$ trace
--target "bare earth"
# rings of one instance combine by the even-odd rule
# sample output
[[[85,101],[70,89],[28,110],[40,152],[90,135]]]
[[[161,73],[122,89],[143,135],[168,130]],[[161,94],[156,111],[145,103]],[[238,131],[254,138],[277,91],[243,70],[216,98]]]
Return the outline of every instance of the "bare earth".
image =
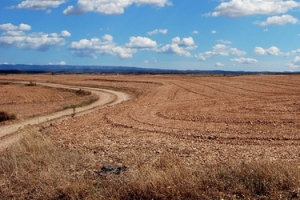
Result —
[[[10,83],[4,82],[3,87],[0,87],[0,92],[2,96],[0,103],[1,107],[0,108],[4,111],[17,114],[18,120],[7,122],[3,122],[0,131],[0,142],[1,146],[0,149],[4,148],[16,141],[18,135],[13,134],[25,126],[38,124],[68,117],[74,117],[74,114],[78,116],[85,114],[106,105],[113,105],[129,99],[129,95],[125,93],[109,90],[86,87],[77,88],[79,87],[58,84],[44,83],[39,83],[35,86],[26,86],[26,82],[8,82]],[[79,102],[83,102],[95,97],[100,97],[97,101],[91,105],[75,108],[75,110],[71,109],[61,109],[66,106],[75,105]],[[93,95],[87,95],[83,97],[79,97],[75,95],[77,90],[91,91]],[[38,118],[33,116],[38,115]],[[45,113],[50,113],[46,115]]]
[[[223,76],[169,75],[118,76],[90,75],[30,75],[14,76],[0,76],[0,80],[17,80],[58,83],[66,85],[75,85],[79,87],[88,87],[110,89],[117,91],[123,91],[131,95],[131,100],[116,105],[94,110],[86,114],[62,120],[43,130],[59,143],[70,148],[83,148],[88,151],[92,151],[101,158],[103,163],[113,163],[133,166],[137,159],[148,160],[164,152],[171,152],[181,157],[189,165],[206,165],[258,160],[278,160],[296,163],[300,164],[300,75],[263,75],[223,77]],[[10,92],[10,99],[16,98]],[[44,92],[41,87],[41,97]]]

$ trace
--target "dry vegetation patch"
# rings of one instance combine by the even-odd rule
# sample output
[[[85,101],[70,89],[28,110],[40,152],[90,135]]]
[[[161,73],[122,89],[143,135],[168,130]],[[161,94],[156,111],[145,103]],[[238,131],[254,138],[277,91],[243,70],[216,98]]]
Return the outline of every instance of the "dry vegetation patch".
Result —
[[[86,178],[87,173],[94,161],[93,156],[78,152],[74,152],[64,149],[59,148],[46,136],[41,134],[33,128],[29,127],[23,132],[23,137],[19,143],[1,153],[0,158],[0,195],[1,199],[82,199],[94,194],[90,186],[92,181]]]
[[[97,173],[103,161],[93,153],[80,150],[71,150],[60,146],[52,141],[48,136],[41,133],[35,128],[27,127],[23,132],[23,137],[18,144],[11,147],[0,153],[0,195],[2,199],[272,199],[298,199],[300,195],[299,186],[300,174],[299,168],[293,165],[286,166],[281,162],[228,163],[220,166],[208,166],[204,168],[197,165],[191,166],[186,165],[179,157],[171,153],[163,153],[153,157],[146,163],[140,158],[141,154],[136,156],[136,165],[126,167],[128,170],[115,174],[102,174]]]

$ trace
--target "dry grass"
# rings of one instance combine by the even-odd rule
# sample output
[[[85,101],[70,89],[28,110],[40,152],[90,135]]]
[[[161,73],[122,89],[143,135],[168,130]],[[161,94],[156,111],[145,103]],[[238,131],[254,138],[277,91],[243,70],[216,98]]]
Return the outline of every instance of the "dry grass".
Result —
[[[78,152],[72,152],[65,149],[58,148],[48,137],[43,135],[33,128],[28,128],[20,142],[1,153],[0,158],[0,199],[83,199],[95,194],[90,190],[91,181],[85,177],[94,160],[92,156]]]
[[[100,176],[93,172],[100,161],[91,153],[84,153],[79,150],[70,150],[58,146],[45,135],[33,128],[27,128],[24,136],[19,143],[0,153],[0,199],[6,199],[287,199],[300,198],[300,169],[287,163],[275,162],[265,163],[261,162],[236,164],[230,163],[220,166],[210,166],[203,168],[188,166],[178,157],[170,153],[162,153],[148,162],[144,162],[137,153],[135,158],[138,162],[133,166],[127,166],[128,170],[118,175],[113,174]]]
[[[289,199],[300,199],[300,173],[298,167],[286,165],[282,163],[263,163],[259,162],[246,164],[244,163],[236,164],[232,163],[221,166],[211,166],[207,168],[188,167],[177,158],[167,154],[163,154],[149,166],[143,165],[123,176],[119,177],[114,177],[104,184],[106,195],[112,194],[113,198],[118,199]]]

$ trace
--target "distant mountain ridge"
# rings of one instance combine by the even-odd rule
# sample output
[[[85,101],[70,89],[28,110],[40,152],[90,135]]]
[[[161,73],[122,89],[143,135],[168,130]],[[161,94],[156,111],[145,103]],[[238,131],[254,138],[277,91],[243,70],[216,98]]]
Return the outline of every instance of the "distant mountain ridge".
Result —
[[[18,64],[14,65],[10,64],[0,64],[0,74],[18,74],[27,73],[31,74],[48,73],[77,73],[81,74],[86,73],[93,73],[116,74],[207,74],[232,75],[255,74],[300,74],[300,72],[257,72],[235,71],[211,70],[179,70],[165,69],[145,68],[122,66],[95,66],[73,65],[32,65]]]

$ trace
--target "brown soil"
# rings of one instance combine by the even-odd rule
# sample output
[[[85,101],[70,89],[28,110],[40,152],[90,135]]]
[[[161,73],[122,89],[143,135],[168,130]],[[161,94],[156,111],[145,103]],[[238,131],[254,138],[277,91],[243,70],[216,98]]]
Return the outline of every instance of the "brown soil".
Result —
[[[215,76],[207,77],[203,76],[183,75],[108,76],[86,75],[45,75],[27,76],[4,76],[0,79],[45,81],[82,86],[90,86],[102,88],[112,88],[130,93],[132,97],[130,101],[110,107],[105,108],[55,124],[44,131],[63,146],[71,148],[82,148],[93,152],[98,156],[103,164],[111,163],[129,166],[134,166],[137,158],[146,163],[164,152],[172,153],[180,157],[188,165],[205,165],[220,164],[228,162],[248,162],[258,160],[274,161],[278,160],[296,163],[300,163],[300,76],[296,75],[274,76],[270,75],[240,76],[227,77]]]
[[[90,94],[83,95],[79,95],[75,90],[55,88],[52,88],[38,85],[34,86],[29,86],[25,84],[18,84],[14,83],[0,82],[0,110],[15,114],[18,120],[22,120],[30,118],[30,117],[43,115],[55,112],[56,111],[61,110],[68,106],[80,104],[82,102],[86,102],[93,98],[97,98],[97,96],[89,95]]]
[[[83,115],[89,113],[94,110],[106,106],[114,105],[130,99],[128,94],[121,92],[96,88],[84,87],[80,88],[75,86],[66,85],[49,83],[35,83],[25,84],[25,86],[32,86],[37,87],[37,85],[51,89],[74,93],[78,96],[82,97],[87,96],[89,97],[88,101],[76,102],[76,98],[72,99],[74,103],[61,109],[58,111],[54,112],[53,108],[55,105],[49,105],[52,109],[52,113],[45,115],[40,115],[45,113],[38,111],[40,111],[38,107],[34,106],[30,107],[29,111],[34,112],[40,112],[38,117],[26,118],[22,120],[15,120],[15,114],[10,114],[6,112],[1,112],[3,116],[2,117],[5,121],[1,123],[0,136],[0,150],[3,150],[18,140],[23,128],[30,125],[36,125],[46,123],[50,125],[53,121],[57,121],[66,119],[72,117]],[[20,84],[25,82],[2,82],[2,85],[8,85],[17,83]],[[24,109],[23,104],[19,102],[15,105],[20,109]],[[44,90],[35,90],[38,92]],[[19,94],[23,94],[20,90]],[[47,105],[48,102],[44,104]]]

